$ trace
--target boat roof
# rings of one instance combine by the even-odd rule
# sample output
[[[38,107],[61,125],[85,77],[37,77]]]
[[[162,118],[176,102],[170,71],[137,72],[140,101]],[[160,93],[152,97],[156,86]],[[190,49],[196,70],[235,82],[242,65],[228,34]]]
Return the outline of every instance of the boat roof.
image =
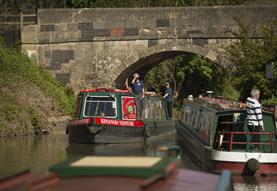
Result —
[[[124,94],[133,95],[135,95],[131,93],[127,90],[118,89],[114,88],[97,88],[93,89],[84,89],[80,90],[80,93],[95,93],[100,92],[115,93]],[[145,94],[145,96],[158,97],[158,94],[156,92],[152,92],[146,91]]]
[[[87,93],[102,92],[106,92],[119,93],[123,93],[127,94],[130,92],[127,90],[116,89],[110,88],[97,88],[93,89],[86,89],[80,90],[80,93]]]
[[[246,104],[245,103],[241,103],[234,101],[227,100],[222,98],[215,97],[211,98],[207,97],[203,97],[199,98],[195,98],[192,100],[185,99],[184,102],[190,105],[192,105],[196,107],[202,107],[216,111],[235,110],[241,110],[246,108]]]
[[[42,190],[63,191],[70,190],[74,191],[81,190],[99,190],[103,191],[114,190],[121,190],[136,191],[140,190],[151,191],[181,191],[185,188],[189,188],[192,190],[205,190],[209,191],[218,190],[230,190],[231,173],[226,171],[219,175],[183,169],[177,169],[176,160],[172,158],[148,157],[106,157],[86,156],[73,161],[68,160],[59,164],[52,166],[49,173],[45,176],[39,177],[33,177],[30,171],[22,172],[4,180],[0,181],[0,190]]]

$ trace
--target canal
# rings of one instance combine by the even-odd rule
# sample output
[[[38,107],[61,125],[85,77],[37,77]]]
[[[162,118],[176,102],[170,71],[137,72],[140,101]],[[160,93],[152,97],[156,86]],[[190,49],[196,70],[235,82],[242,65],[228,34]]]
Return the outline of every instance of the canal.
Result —
[[[161,142],[154,142],[147,146],[142,144],[114,145],[97,145],[75,144],[68,144],[68,139],[64,132],[65,131],[56,131],[48,135],[34,136],[28,136],[6,137],[0,139],[0,179],[4,177],[26,169],[31,169],[32,173],[38,176],[47,173],[49,167],[54,164],[74,157],[85,155],[102,155],[109,156],[113,155],[136,156],[150,156],[161,155],[160,146],[167,146],[176,144],[174,137],[169,137]],[[244,177],[246,178],[238,177],[233,177],[234,184],[234,189],[237,191],[250,191],[254,190],[275,191],[277,190],[277,177],[260,177],[256,178]],[[200,170],[186,154],[182,154],[182,158],[180,162],[181,167],[197,170]]]

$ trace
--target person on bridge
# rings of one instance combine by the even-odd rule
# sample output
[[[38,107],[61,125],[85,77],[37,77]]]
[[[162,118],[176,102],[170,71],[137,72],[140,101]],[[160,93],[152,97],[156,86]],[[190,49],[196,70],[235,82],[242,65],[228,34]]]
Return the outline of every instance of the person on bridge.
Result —
[[[261,105],[259,102],[260,95],[260,91],[256,89],[253,89],[251,92],[251,97],[248,97],[246,101],[247,115],[247,125],[250,132],[257,132],[264,131],[264,127],[262,115],[262,110]],[[256,142],[259,143],[260,141],[260,135],[258,134],[252,136],[252,142]],[[258,148],[259,145],[254,145],[255,148]]]
[[[162,97],[165,98],[167,107],[168,115],[170,119],[172,118],[172,114],[173,100],[173,91],[171,87],[170,86],[169,82],[167,82],[166,85],[165,95]]]

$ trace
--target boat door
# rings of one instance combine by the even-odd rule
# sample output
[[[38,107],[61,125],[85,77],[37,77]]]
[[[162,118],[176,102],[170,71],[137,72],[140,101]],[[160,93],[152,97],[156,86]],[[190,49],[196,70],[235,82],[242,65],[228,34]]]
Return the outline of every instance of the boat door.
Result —
[[[170,131],[170,130],[174,124],[174,120],[169,120],[167,119],[167,115],[165,101],[162,99],[158,97],[154,97],[146,96],[143,101],[143,107],[142,116],[145,123],[146,136],[154,136]]]

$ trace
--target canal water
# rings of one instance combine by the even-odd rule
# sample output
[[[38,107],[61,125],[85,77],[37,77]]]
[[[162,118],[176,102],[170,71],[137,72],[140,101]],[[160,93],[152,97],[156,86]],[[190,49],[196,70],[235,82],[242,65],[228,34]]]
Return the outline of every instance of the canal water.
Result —
[[[154,156],[162,154],[159,148],[162,146],[168,146],[176,144],[174,137],[169,137],[161,142],[154,142],[147,146],[143,144],[111,145],[68,144],[68,139],[64,132],[65,131],[57,131],[48,135],[34,136],[28,136],[8,137],[0,138],[0,179],[13,174],[22,170],[30,169],[34,175],[42,175],[47,173],[50,166],[57,163],[74,157],[86,155],[93,155],[110,156],[114,155],[131,156]],[[233,185],[235,190],[240,191],[250,191],[254,190],[275,191],[277,190],[277,178],[273,177],[243,178],[239,176],[237,177],[233,177],[234,184]],[[195,170],[199,170],[197,166],[193,162],[187,155],[183,154],[180,163],[181,167],[187,168]]]

